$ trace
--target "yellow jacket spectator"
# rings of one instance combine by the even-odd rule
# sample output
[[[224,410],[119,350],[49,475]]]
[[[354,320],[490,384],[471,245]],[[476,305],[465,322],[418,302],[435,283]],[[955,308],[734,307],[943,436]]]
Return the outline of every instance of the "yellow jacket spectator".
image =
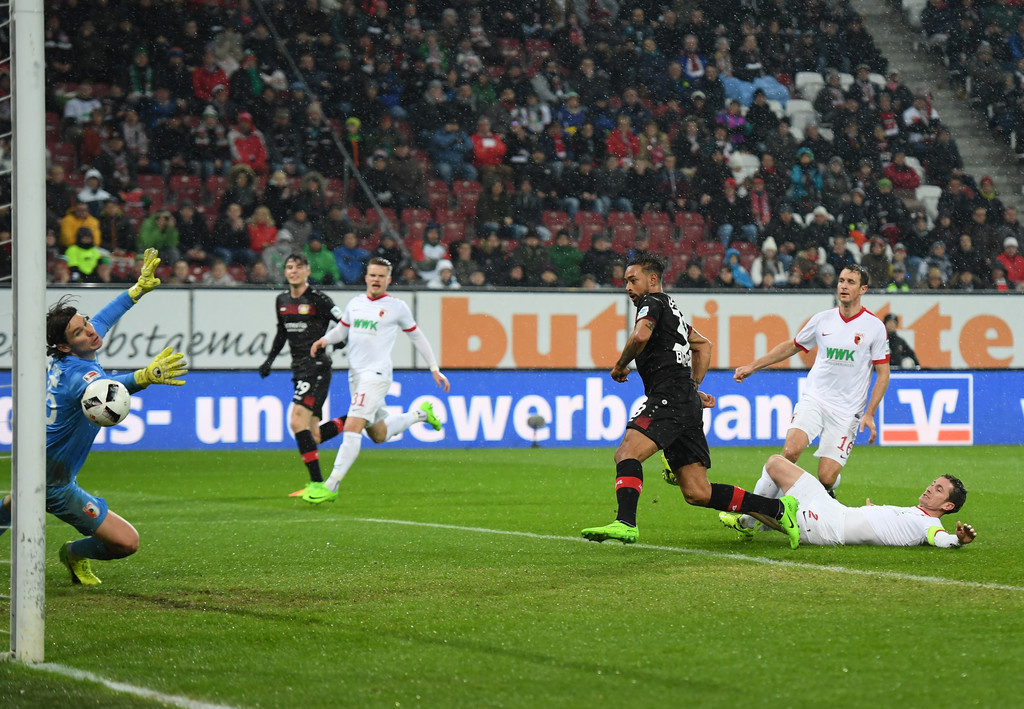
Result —
[[[65,249],[76,244],[79,229],[85,227],[92,231],[95,243],[99,243],[100,237],[100,225],[98,220],[89,213],[88,205],[80,202],[72,206],[61,220],[60,229],[60,246]]]

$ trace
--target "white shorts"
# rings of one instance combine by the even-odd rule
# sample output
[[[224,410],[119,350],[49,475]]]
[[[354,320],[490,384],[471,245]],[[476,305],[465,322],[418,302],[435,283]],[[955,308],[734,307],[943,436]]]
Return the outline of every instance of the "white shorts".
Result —
[[[846,507],[830,496],[824,487],[814,475],[804,472],[785,494],[795,497],[799,503],[797,515],[798,525],[801,531],[801,541],[811,545],[824,545],[831,546],[845,544]]]
[[[843,467],[848,459],[856,437],[860,419],[853,417],[847,419],[838,417],[828,411],[816,401],[803,396],[796,405],[790,429],[796,428],[806,433],[810,442],[819,437],[818,447],[814,454],[815,457],[833,459]]]
[[[392,383],[392,378],[388,375],[379,375],[375,373],[360,373],[349,369],[349,382],[351,401],[347,416],[361,418],[365,420],[368,427],[387,417],[389,413],[384,402]]]

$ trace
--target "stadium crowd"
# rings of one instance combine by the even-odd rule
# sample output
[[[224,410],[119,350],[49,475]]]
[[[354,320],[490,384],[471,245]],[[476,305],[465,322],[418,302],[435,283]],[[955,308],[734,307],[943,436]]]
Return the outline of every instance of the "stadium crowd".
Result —
[[[625,261],[635,249],[651,249],[667,258],[669,282],[680,288],[831,289],[844,264],[865,265],[874,290],[1024,290],[1024,259],[1016,210],[1003,205],[990,178],[967,175],[956,144],[924,93],[916,92],[891,71],[848,1],[803,0],[739,3],[592,0],[505,2],[271,0],[258,7],[250,0],[126,0],[122,3],[63,0],[46,3],[48,257],[52,283],[134,281],[137,253],[155,246],[165,260],[160,275],[169,284],[282,284],[284,259],[293,251],[305,252],[318,284],[360,284],[366,258],[379,254],[396,264],[396,285],[444,288],[503,286],[620,287]],[[344,146],[362,176],[347,170],[337,143]],[[1015,86],[1024,80],[1024,59],[1016,57]]]

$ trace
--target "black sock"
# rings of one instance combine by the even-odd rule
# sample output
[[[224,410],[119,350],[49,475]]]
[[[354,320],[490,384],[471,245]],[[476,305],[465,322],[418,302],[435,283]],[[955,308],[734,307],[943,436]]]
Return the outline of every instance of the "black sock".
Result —
[[[781,519],[784,509],[780,500],[766,497],[749,492],[741,488],[725,484],[711,483],[712,492],[708,507],[723,511],[744,513],[742,514],[756,513],[776,519]]]
[[[636,526],[636,515],[639,498],[643,488],[643,471],[642,464],[637,459],[627,459],[616,464],[616,494],[618,505],[617,520],[631,526]]]
[[[307,429],[297,433],[295,437],[301,457],[307,468],[312,482],[322,482],[323,480],[319,464],[317,446],[311,431]]]
[[[325,442],[336,436],[342,431],[346,418],[345,416],[335,418],[320,424],[319,430],[321,443]]]

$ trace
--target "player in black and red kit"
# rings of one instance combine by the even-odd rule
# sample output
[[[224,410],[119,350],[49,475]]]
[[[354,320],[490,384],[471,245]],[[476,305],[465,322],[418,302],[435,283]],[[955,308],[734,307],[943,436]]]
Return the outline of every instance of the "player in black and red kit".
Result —
[[[707,471],[711,466],[709,447],[703,431],[703,408],[715,406],[715,397],[698,390],[710,364],[712,343],[689,325],[672,299],[662,291],[663,261],[649,252],[639,252],[631,259],[625,271],[626,290],[637,309],[634,329],[610,375],[617,382],[627,382],[630,362],[635,360],[647,397],[645,404],[629,422],[623,439],[615,453],[618,512],[616,521],[608,525],[581,530],[586,539],[601,542],[611,539],[633,544],[639,537],[636,521],[636,511],[643,484],[642,462],[662,449],[688,504],[727,511],[743,511],[776,519],[789,536],[792,549],[799,545],[799,530],[796,524],[796,498],[769,499],[730,485],[708,482]]]
[[[321,424],[322,408],[328,394],[332,373],[332,362],[325,349],[315,357],[310,356],[311,345],[323,336],[332,323],[339,319],[341,312],[329,297],[308,283],[310,269],[306,257],[300,253],[293,253],[286,259],[284,271],[289,290],[277,296],[275,307],[277,315],[277,332],[266,361],[257,369],[263,379],[270,374],[272,364],[287,340],[291,353],[294,390],[290,427],[294,435],[302,459],[308,470],[310,481],[304,489],[293,492],[290,496],[299,496],[312,486],[323,485],[318,456],[318,444],[336,436],[343,429],[345,417],[338,417]]]

